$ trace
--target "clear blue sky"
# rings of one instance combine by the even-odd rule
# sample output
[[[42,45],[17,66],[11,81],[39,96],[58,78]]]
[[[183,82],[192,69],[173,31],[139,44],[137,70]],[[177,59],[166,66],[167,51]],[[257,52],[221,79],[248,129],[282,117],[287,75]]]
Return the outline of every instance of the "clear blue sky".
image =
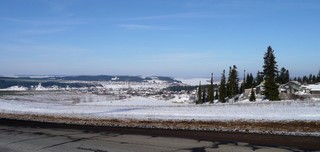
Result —
[[[94,75],[99,74],[122,75],[161,75],[179,77],[209,77],[212,71],[218,78],[223,70],[234,64],[237,65],[241,76],[244,69],[255,74],[258,70],[262,71],[263,55],[270,44],[274,49],[279,68],[284,67],[290,70],[292,76],[312,73],[317,74],[320,68],[320,0],[193,0],[0,0],[0,75]]]

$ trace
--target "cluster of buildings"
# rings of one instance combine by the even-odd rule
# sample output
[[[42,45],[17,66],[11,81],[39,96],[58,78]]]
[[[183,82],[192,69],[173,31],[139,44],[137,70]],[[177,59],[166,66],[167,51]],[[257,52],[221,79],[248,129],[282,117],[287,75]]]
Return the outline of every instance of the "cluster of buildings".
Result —
[[[183,90],[179,91],[170,91],[164,88],[170,87],[169,86],[173,85],[172,83],[164,82],[165,81],[159,82],[152,82],[154,81],[148,82],[113,82],[109,81],[107,82],[102,82],[102,87],[90,88],[92,89],[87,90],[88,92],[101,95],[110,95],[117,96],[121,97],[121,99],[127,98],[131,96],[136,96],[153,97],[157,99],[180,103],[188,103],[192,102],[196,100],[196,90],[192,91],[187,91]],[[176,85],[180,85],[178,84],[173,84]]]
[[[320,83],[310,84],[301,84],[300,82],[296,81],[288,81],[290,82],[280,85],[279,88],[280,98],[284,100],[299,99],[318,98],[320,98]],[[264,83],[262,83],[254,88],[253,88],[256,95],[260,95],[263,93],[264,89]],[[246,89],[244,95],[246,97],[248,97],[250,95],[251,89]]]
[[[320,98],[320,83],[304,85],[296,81],[290,81],[289,83],[283,84],[279,86],[279,90],[281,98],[286,99],[292,99],[299,98],[303,99],[308,98]]]

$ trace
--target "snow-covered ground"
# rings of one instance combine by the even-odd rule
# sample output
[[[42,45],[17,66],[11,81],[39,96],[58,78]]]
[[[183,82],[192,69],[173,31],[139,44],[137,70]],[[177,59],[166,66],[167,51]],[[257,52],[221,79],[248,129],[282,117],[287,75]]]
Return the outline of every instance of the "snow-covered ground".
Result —
[[[11,87],[3,89],[0,89],[0,91],[26,91],[28,88],[20,86],[11,86]]]
[[[154,82],[156,83],[150,82],[116,82],[106,81],[97,82],[100,84],[104,87],[102,88],[118,90],[121,89],[133,89],[137,90],[141,89],[156,88],[159,90],[165,88],[169,86],[169,84],[162,82]]]
[[[271,102],[273,101],[246,102],[231,104],[223,104],[219,103],[213,104],[199,105],[159,100],[154,98],[138,97],[133,97],[122,100],[116,100],[110,96],[87,94],[71,94],[55,93],[53,94],[39,94],[17,95],[0,96],[0,113],[6,113],[29,114],[41,114],[61,116],[98,118],[116,118],[141,119],[184,120],[253,120],[274,121],[283,120],[287,121],[294,120],[313,120],[320,121],[320,101],[287,101]]]
[[[178,80],[182,82],[182,83],[187,85],[198,86],[200,81],[201,81],[201,84],[210,84],[210,78],[176,78],[176,80]]]

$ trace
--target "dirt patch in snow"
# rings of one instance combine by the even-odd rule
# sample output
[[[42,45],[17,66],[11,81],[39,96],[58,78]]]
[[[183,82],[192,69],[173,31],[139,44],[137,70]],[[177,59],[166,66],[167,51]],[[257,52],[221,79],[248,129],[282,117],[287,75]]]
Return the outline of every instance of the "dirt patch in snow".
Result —
[[[237,132],[249,133],[270,134],[284,135],[305,136],[320,136],[320,121],[267,121],[247,120],[225,121],[215,121],[181,120],[147,120],[125,119],[101,119],[85,118],[62,116],[43,115],[23,114],[17,114],[1,113],[0,118],[19,120],[31,121],[44,122],[54,123],[71,124],[81,125],[100,126],[123,127],[144,128],[157,128],[161,129],[184,130],[214,131]]]

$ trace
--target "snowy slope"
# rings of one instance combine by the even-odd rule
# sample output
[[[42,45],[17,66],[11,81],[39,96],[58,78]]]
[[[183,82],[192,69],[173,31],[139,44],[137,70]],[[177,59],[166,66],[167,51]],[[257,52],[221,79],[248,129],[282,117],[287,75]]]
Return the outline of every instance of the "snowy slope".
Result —
[[[291,101],[269,102],[268,101],[252,103],[223,104],[205,105],[183,104],[149,98],[139,97],[134,97],[123,100],[115,100],[104,96],[90,95],[74,95],[70,97],[69,95],[54,95],[51,97],[38,95],[40,96],[26,96],[22,98],[10,98],[8,97],[0,99],[0,110],[2,113],[45,114],[61,116],[89,117],[98,118],[118,118],[141,119],[152,119],[175,120],[190,120],[194,119],[199,120],[279,120],[315,120],[320,121],[320,101]],[[75,98],[77,102],[74,102]]]
[[[201,82],[201,84],[209,84],[210,82],[210,78],[175,78],[180,81],[184,84],[191,85],[199,85],[200,80]]]
[[[210,84],[210,78],[176,78],[176,80],[178,80],[182,82],[184,84],[195,86],[199,85],[200,80],[202,85],[205,84]],[[214,80],[214,84],[218,84],[221,82],[218,80]]]

